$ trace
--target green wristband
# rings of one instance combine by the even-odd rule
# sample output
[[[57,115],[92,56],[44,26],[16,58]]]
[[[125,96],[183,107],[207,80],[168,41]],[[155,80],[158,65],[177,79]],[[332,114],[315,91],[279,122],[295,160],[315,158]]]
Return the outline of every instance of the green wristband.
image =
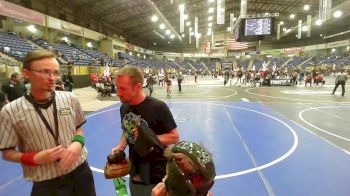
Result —
[[[72,142],[77,142],[81,143],[82,147],[84,147],[85,141],[84,137],[80,135],[75,135],[73,138]]]

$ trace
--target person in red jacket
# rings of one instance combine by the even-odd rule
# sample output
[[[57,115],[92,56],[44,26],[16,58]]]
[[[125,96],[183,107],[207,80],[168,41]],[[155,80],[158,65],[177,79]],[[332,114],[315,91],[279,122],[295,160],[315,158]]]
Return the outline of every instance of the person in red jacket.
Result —
[[[325,83],[325,81],[323,77],[320,73],[317,73],[317,75],[315,79],[315,83],[317,87],[320,82],[323,86]]]

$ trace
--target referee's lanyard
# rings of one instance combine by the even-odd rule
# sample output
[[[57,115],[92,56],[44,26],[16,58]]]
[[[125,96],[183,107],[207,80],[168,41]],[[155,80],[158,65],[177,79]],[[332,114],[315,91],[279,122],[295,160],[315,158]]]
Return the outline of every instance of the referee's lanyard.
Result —
[[[38,114],[45,125],[47,129],[53,137],[55,141],[56,146],[60,145],[59,144],[59,137],[58,124],[57,109],[55,97],[55,93],[53,91],[52,94],[52,98],[51,96],[53,107],[53,112],[55,127],[55,133],[54,131],[49,124],[47,120],[44,116],[40,108],[41,108],[39,104],[29,95],[29,97],[26,93],[28,99],[33,105],[35,109],[35,110]]]

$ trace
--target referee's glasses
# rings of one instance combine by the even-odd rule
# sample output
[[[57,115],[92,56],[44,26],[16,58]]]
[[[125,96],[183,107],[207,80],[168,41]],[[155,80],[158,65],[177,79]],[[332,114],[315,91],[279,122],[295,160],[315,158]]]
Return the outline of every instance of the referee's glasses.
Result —
[[[48,77],[52,76],[56,78],[60,76],[60,72],[58,71],[51,72],[51,71],[47,69],[37,70],[30,69],[29,71],[32,71],[38,73],[43,76],[47,78],[50,78]]]

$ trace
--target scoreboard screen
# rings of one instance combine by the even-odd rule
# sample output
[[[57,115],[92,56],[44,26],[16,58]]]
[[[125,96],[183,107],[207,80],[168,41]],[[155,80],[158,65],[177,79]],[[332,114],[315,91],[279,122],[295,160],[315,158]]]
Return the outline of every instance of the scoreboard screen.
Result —
[[[253,36],[266,35],[270,35],[272,34],[272,30],[273,24],[272,18],[247,18],[245,21],[245,36]]]

